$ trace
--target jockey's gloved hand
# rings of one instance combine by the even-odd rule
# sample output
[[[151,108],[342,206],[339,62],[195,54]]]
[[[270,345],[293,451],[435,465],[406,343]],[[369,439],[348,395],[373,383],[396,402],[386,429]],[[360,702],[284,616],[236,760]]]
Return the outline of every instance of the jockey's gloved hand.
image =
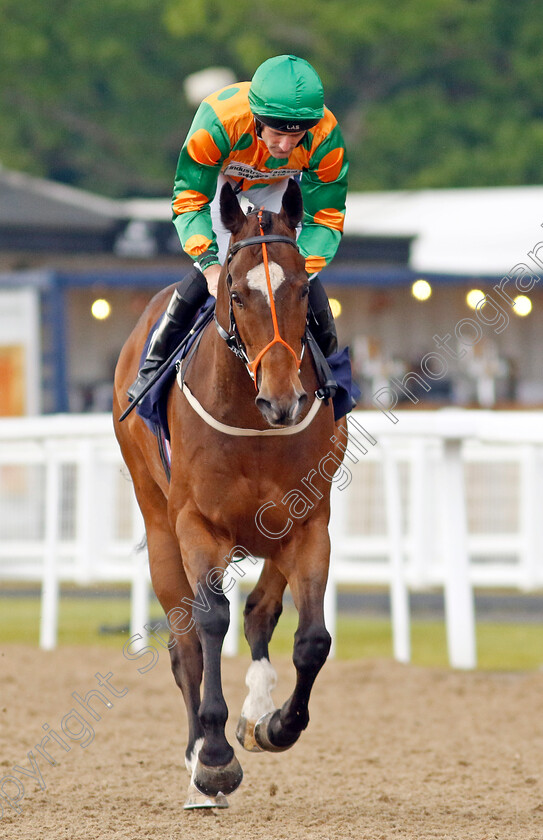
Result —
[[[208,288],[210,294],[216,298],[219,279],[222,267],[218,264],[213,264],[203,270],[203,274],[206,280]]]

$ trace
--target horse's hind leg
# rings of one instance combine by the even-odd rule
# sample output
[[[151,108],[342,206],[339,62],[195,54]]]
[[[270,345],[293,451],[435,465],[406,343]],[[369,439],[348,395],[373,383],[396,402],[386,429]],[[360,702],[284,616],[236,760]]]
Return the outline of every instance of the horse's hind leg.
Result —
[[[245,635],[249,644],[253,660],[247,672],[246,681],[249,692],[243,705],[236,732],[236,736],[240,744],[248,751],[263,751],[254,738],[254,729],[257,722],[264,715],[275,710],[275,705],[270,694],[276,683],[276,674],[269,660],[269,643],[282,610],[282,600],[287,580],[270,560],[266,560],[258,583],[247,599],[244,615]]]

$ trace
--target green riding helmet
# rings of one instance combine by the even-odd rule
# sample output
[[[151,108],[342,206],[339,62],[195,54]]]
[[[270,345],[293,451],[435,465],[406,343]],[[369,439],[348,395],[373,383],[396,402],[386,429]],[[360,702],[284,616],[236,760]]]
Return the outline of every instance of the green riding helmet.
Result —
[[[324,96],[322,83],[316,71],[307,61],[292,55],[281,55],[269,59],[259,66],[252,79],[249,92],[249,102],[252,113],[262,123],[281,132],[294,132],[305,131],[317,124],[324,115]]]

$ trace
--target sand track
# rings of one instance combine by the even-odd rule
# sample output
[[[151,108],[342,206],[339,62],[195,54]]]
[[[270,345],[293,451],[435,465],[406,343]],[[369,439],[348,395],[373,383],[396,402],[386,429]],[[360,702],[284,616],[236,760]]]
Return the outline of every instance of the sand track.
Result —
[[[18,815],[1,799],[0,837],[12,840],[137,840],[141,838],[203,840],[334,840],[341,838],[368,840],[451,838],[462,840],[543,840],[543,674],[462,673],[400,665],[385,661],[328,662],[316,683],[311,708],[311,724],[297,745],[288,753],[255,755],[236,750],[246,774],[241,789],[231,798],[229,811],[206,813],[182,811],[188,777],[183,764],[186,728],[184,714],[165,651],[150,672],[140,675],[136,669],[143,663],[126,661],[119,650],[99,648],[64,648],[47,654],[24,646],[4,646],[0,651],[0,775],[11,775],[14,764],[32,771],[27,752],[32,749],[46,785],[44,790],[29,776],[16,772],[26,792]],[[114,690],[129,689],[122,697],[110,696],[114,705],[107,710],[96,698],[93,706],[102,719],[92,722],[95,738],[84,748],[72,740],[70,752],[51,746],[50,752],[60,759],[59,766],[49,766],[33,747],[44,737],[45,723],[62,735],[61,721],[74,707],[90,720],[72,696],[100,688],[94,674],[108,675]],[[249,660],[241,658],[224,662],[224,685],[231,716],[227,726],[230,742],[245,692],[244,676]],[[275,661],[280,679],[275,700],[283,702],[294,678],[289,660]],[[5,792],[14,795],[16,787],[0,780]],[[67,720],[75,734],[77,718]]]

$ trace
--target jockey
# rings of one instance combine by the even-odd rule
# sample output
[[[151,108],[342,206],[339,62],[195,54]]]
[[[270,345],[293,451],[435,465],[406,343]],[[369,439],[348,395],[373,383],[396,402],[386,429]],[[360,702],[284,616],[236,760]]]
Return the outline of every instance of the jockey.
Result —
[[[145,361],[128,393],[132,400],[136,399],[154,374],[184,337],[197,311],[209,294],[216,295],[219,274],[226,255],[230,233],[223,227],[220,217],[219,198],[222,185],[229,181],[239,198],[244,194],[254,206],[279,213],[283,193],[290,177],[299,179],[304,205],[304,217],[297,241],[310,281],[309,304],[312,314],[310,328],[325,357],[337,350],[337,335],[327,296],[317,273],[334,258],[343,230],[348,167],[342,135],[335,117],[325,106],[322,83],[314,68],[303,59],[290,55],[280,55],[267,60],[256,71],[251,82],[242,82],[225,87],[204,99],[197,111],[179,157],[172,200],[173,220],[184,250],[194,261],[194,266],[175,289],[166,311],[151,340]]]

